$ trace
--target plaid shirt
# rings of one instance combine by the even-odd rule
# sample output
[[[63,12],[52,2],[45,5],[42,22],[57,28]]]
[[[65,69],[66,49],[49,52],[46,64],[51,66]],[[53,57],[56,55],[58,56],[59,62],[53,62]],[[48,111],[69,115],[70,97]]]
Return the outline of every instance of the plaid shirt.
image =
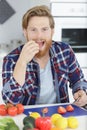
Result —
[[[71,89],[72,88],[73,93],[80,89],[84,89],[83,90],[87,89],[87,83],[84,79],[84,77],[79,65],[77,61],[73,51],[69,45],[65,43],[61,42],[53,42],[49,52],[50,54],[50,60],[52,73],[53,79],[54,88],[56,91],[57,99],[57,103],[60,103],[69,102],[69,97],[67,85],[69,81],[70,84]],[[14,68],[21,52],[23,45],[14,50],[6,56],[4,57],[3,62],[3,69],[2,73],[3,83],[2,96],[5,103],[9,103],[8,102],[15,104],[19,103],[19,102],[25,105],[29,105],[35,104],[36,98],[39,95],[40,91],[40,73],[39,66],[32,58],[32,61],[27,64],[26,73],[26,77],[25,82],[23,86],[19,86],[21,85],[17,83],[13,76],[13,74]],[[48,80],[50,80],[49,78]]]

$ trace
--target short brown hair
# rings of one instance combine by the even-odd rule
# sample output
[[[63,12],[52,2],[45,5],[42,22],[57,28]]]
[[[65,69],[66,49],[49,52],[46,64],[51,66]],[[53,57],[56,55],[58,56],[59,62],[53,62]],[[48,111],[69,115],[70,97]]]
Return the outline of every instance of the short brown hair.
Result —
[[[50,18],[49,19],[50,26],[53,30],[54,26],[54,20],[52,15],[51,14],[50,10],[47,6],[43,5],[39,6],[36,6],[28,10],[24,15],[22,21],[22,27],[25,29],[27,29],[28,24],[31,17],[37,16],[42,17],[42,16]]]

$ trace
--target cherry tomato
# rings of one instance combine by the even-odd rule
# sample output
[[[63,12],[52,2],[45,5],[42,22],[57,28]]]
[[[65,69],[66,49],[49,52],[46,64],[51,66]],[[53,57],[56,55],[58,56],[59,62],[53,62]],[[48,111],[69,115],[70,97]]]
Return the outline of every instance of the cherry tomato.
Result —
[[[74,107],[72,105],[68,105],[67,107],[66,105],[66,109],[69,113],[70,112],[74,111]]]
[[[48,113],[48,108],[46,107],[47,108],[43,108],[42,111],[42,116],[45,117],[46,115],[44,114]]]
[[[5,104],[1,104],[0,107],[0,115],[3,116],[7,115],[7,109]]]
[[[15,106],[10,107],[8,109],[8,113],[10,116],[14,116],[17,115],[17,107]]]
[[[48,113],[48,108],[47,107],[42,109],[42,113]]]
[[[61,106],[59,106],[58,109],[58,113],[63,114],[65,114],[67,112],[65,108]]]
[[[20,114],[24,112],[24,106],[20,103],[16,105],[17,109],[17,114]]]

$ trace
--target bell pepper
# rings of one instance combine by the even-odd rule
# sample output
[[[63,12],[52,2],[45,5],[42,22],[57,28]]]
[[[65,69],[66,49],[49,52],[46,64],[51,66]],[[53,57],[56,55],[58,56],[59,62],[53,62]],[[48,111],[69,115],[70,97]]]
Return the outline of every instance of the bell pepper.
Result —
[[[62,129],[57,127],[53,127],[53,128],[50,129],[52,130],[64,130]]]
[[[50,117],[40,117],[36,119],[35,122],[35,127],[41,130],[51,130],[52,126],[51,119]]]

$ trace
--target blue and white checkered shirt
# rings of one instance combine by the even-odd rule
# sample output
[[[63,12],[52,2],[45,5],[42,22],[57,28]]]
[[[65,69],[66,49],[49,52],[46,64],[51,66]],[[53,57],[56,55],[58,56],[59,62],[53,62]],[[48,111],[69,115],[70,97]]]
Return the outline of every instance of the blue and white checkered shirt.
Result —
[[[54,40],[50,49],[50,60],[52,73],[53,79],[53,83],[56,90],[57,98],[57,102],[60,103],[69,102],[69,96],[67,88],[67,83],[70,82],[70,86],[72,89],[73,93],[80,89],[84,89],[83,90],[87,89],[87,81],[85,81],[84,76],[77,61],[74,53],[72,49],[67,43],[59,42],[54,42]],[[27,64],[26,73],[26,77],[24,85],[22,86],[19,85],[14,78],[13,75],[14,68],[21,52],[23,45],[14,50],[6,56],[4,57],[3,62],[3,68],[2,73],[3,83],[2,96],[5,103],[7,103],[9,102],[14,104],[21,103],[25,105],[34,104],[36,103],[36,98],[40,91],[40,69],[38,64],[32,59],[32,61]],[[50,80],[49,78],[48,80]]]

